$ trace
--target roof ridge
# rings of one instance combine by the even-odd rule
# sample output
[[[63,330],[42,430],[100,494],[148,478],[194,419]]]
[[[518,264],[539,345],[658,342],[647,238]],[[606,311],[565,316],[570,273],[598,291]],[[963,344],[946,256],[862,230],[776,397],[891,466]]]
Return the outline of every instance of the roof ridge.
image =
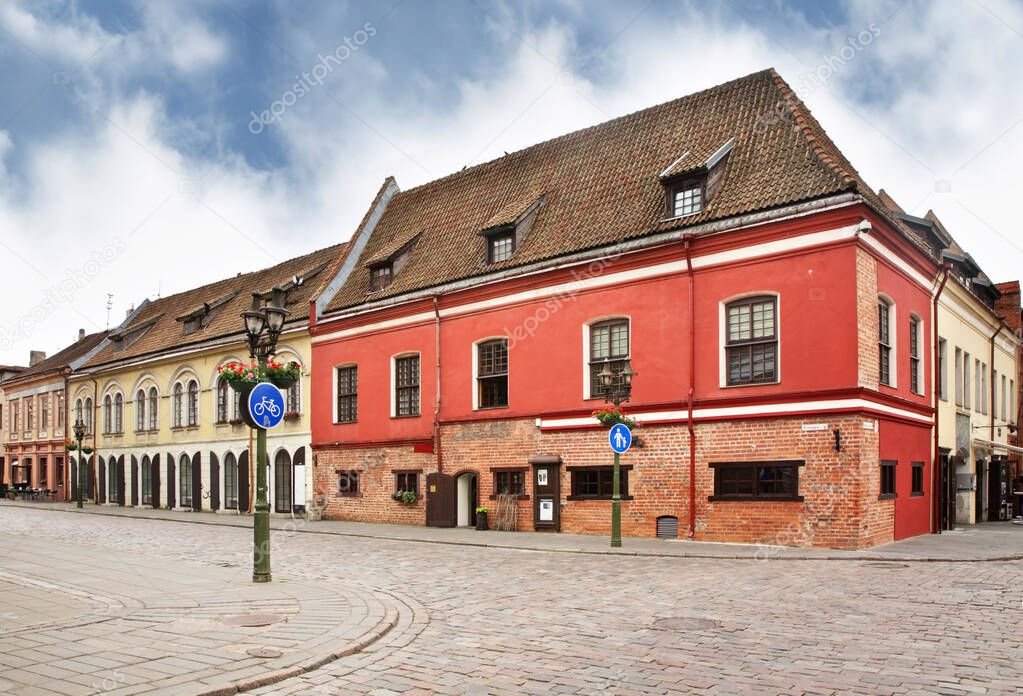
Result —
[[[776,86],[782,94],[788,108],[795,118],[796,124],[800,129],[814,153],[821,162],[846,185],[858,188],[858,173],[849,162],[851,172],[833,157],[822,144],[814,131],[815,126],[821,133],[827,144],[837,151],[837,147],[814,116],[803,100],[799,98],[780,74],[773,67],[768,69]]]
[[[407,194],[427,189],[456,177],[470,174],[508,158],[515,157],[546,146],[556,141],[579,136],[589,131],[609,126],[618,122],[636,117],[637,115],[663,108],[679,101],[692,99],[704,95],[724,91],[757,76],[778,75],[773,68],[765,68],[731,80],[626,113],[604,121],[548,138],[503,155],[462,169],[399,192],[397,195]]]

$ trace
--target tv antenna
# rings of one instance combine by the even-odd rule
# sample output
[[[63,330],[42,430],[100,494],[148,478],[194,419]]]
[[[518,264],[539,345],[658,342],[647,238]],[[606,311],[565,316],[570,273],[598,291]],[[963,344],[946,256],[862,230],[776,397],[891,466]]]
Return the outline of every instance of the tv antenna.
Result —
[[[110,312],[112,308],[112,302],[113,294],[107,292],[106,313],[106,329],[109,330]]]

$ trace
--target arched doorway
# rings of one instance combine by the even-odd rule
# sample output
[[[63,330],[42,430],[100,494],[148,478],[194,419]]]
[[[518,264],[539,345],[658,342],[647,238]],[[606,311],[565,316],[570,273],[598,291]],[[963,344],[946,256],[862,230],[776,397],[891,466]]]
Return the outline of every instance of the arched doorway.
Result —
[[[457,475],[456,480],[456,526],[474,526],[476,522],[476,508],[478,504],[478,477],[475,472],[470,471]]]
[[[233,453],[229,452],[225,455],[223,464],[224,474],[224,509],[237,510],[239,506],[239,475],[237,458]]]
[[[274,511],[279,513],[283,512],[288,513],[292,512],[292,480],[291,459],[287,451],[282,449],[276,455],[274,462]]]

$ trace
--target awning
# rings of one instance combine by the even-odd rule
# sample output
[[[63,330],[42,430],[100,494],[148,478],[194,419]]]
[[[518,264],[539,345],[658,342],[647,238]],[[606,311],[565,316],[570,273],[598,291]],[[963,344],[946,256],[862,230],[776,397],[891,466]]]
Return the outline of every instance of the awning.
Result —
[[[1023,448],[1011,445],[996,442],[980,438],[973,438],[973,442],[974,446],[978,446],[990,449],[999,449],[1008,452],[1019,454],[1023,454]]]

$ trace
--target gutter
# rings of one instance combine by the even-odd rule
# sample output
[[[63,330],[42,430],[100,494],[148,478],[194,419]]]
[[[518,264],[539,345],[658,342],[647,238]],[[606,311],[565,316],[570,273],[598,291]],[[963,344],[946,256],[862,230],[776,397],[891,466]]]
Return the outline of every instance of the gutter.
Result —
[[[689,372],[688,405],[689,462],[689,498],[688,535],[690,539],[695,539],[696,503],[696,488],[695,484],[696,468],[696,440],[694,424],[695,368],[695,314],[694,281],[691,253],[691,248],[692,235],[685,235],[683,239],[687,269],[688,283],[689,307],[688,327],[690,359]]]
[[[940,394],[940,352],[939,315],[939,299],[945,287],[949,277],[951,267],[946,260],[941,272],[941,279],[932,300],[933,315],[932,320],[934,339],[932,362],[932,391],[934,398],[933,456],[932,461],[932,508],[931,533],[940,534],[940,500],[938,495],[940,486],[940,473],[938,469],[940,458],[939,429],[940,419],[938,414]]]
[[[989,373],[988,377],[990,388],[990,407],[989,430],[989,439],[994,441],[996,410],[996,402],[997,386],[995,383],[995,371],[996,339],[1006,325],[1000,323],[998,328],[990,339],[990,356]]]

